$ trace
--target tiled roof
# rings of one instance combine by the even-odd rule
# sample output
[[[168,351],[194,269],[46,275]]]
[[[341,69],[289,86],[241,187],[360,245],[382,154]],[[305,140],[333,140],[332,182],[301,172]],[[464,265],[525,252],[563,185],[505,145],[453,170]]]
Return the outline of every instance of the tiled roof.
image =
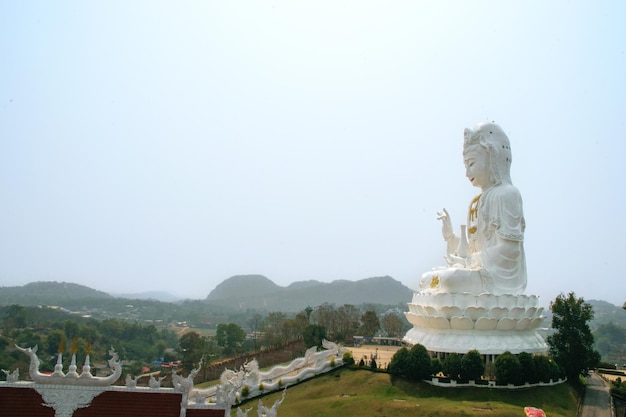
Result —
[[[90,407],[78,409],[74,412],[73,417],[174,417],[179,417],[181,408],[182,394],[178,392],[166,392],[140,391],[131,390],[127,391],[106,391],[94,398]]]
[[[89,407],[81,408],[74,411],[73,417],[180,417],[182,393],[171,390],[112,390],[104,391],[93,399]],[[55,410],[42,404],[44,401],[41,396],[32,386],[26,387],[13,386],[0,384],[0,414],[13,417],[55,417]],[[188,417],[225,417],[225,410],[211,409],[188,409],[186,413]]]
[[[0,412],[4,415],[14,417],[55,417],[55,410],[42,405],[43,400],[40,394],[33,389],[28,389],[5,386],[0,388]]]

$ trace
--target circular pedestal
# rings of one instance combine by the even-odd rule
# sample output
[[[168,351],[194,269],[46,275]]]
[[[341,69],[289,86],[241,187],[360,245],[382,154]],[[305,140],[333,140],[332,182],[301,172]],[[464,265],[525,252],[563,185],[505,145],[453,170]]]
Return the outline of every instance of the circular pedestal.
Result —
[[[412,345],[421,344],[430,352],[463,353],[474,349],[483,354],[500,354],[506,351],[513,353],[543,353],[547,351],[547,346],[543,338],[536,331],[543,321],[543,308],[537,308],[538,296],[522,296],[485,294],[475,295],[467,293],[459,294],[439,294],[415,293],[406,316],[413,327],[404,337],[404,341]]]

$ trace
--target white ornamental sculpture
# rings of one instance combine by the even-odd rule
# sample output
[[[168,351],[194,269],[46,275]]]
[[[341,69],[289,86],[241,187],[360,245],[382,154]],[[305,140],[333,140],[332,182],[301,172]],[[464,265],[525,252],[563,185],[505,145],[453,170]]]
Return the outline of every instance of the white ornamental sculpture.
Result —
[[[508,351],[513,352],[544,353],[547,349],[546,343],[536,331],[543,321],[542,308],[538,307],[538,296],[524,294],[527,281],[523,241],[525,226],[521,195],[510,179],[511,151],[508,137],[497,124],[489,123],[479,125],[473,130],[465,129],[463,155],[468,180],[482,191],[470,203],[466,225],[460,225],[460,236],[454,233],[450,217],[445,209],[437,215],[442,222],[443,237],[447,244],[446,265],[423,274],[419,284],[419,292],[415,293],[406,316],[413,327],[403,339],[410,344],[423,344],[430,352],[463,353],[476,348],[481,354],[495,355]]]

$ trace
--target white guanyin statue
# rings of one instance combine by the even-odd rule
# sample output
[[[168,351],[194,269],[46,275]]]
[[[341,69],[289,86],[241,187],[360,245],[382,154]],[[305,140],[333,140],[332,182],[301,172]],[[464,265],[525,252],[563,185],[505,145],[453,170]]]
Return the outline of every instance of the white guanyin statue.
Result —
[[[510,175],[511,149],[508,137],[499,126],[493,123],[486,123],[464,131],[463,156],[467,176],[471,184],[481,189],[481,193],[471,201],[466,224],[460,227],[461,235],[455,236],[449,214],[445,209],[437,215],[442,222],[443,237],[447,244],[446,265],[423,274],[419,283],[419,292],[415,292],[405,316],[413,326],[403,338],[407,343],[424,345],[430,352],[445,353],[465,353],[473,348],[484,354],[496,355],[505,351],[536,353],[546,352],[547,346],[537,331],[543,320],[543,308],[538,306],[538,296],[524,294],[527,283],[526,263],[523,244],[525,225],[520,192],[512,185]]]
[[[465,129],[463,152],[466,174],[470,182],[482,191],[470,203],[466,226],[461,226],[461,236],[455,236],[448,213],[445,209],[437,216],[442,222],[443,236],[447,244],[447,267],[442,267],[424,274],[420,282],[420,291],[434,293],[510,294],[517,295],[523,293],[526,287],[526,269],[523,242],[525,224],[522,207],[522,198],[517,188],[512,185],[510,176],[511,150],[508,137],[498,125],[491,123],[478,125],[475,130]]]

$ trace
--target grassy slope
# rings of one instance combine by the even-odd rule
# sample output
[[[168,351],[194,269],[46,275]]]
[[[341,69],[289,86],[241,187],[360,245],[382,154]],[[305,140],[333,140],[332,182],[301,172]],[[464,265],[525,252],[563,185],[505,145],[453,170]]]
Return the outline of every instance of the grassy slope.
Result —
[[[575,390],[567,384],[556,386],[517,391],[491,389],[467,388],[449,389],[434,387],[424,383],[411,383],[403,380],[393,379],[387,374],[360,370],[340,369],[288,389],[284,403],[278,408],[278,415],[288,417],[374,417],[435,416],[439,417],[470,416],[524,417],[524,406],[532,406],[543,409],[549,417],[575,417],[577,409],[577,396]],[[283,393],[279,392],[267,396],[262,399],[265,406],[271,406]],[[259,399],[254,399],[241,406],[242,410],[253,408],[249,415],[255,415]],[[235,408],[231,416],[236,416]]]

